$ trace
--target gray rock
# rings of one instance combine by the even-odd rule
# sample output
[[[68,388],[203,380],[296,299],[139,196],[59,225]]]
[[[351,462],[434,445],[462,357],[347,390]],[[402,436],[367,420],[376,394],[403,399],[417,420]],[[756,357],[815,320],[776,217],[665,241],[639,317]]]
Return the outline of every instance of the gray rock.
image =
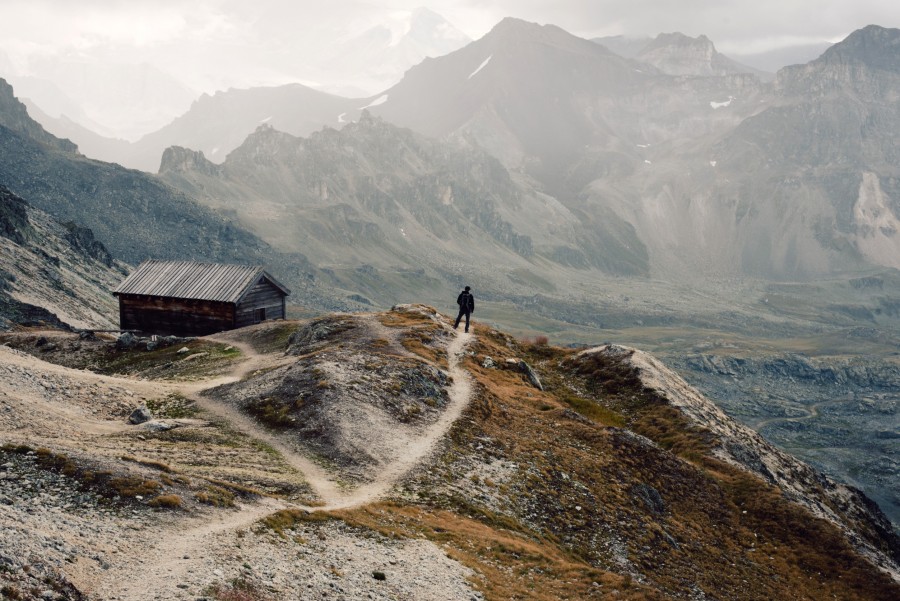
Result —
[[[129,332],[123,332],[118,338],[116,342],[116,347],[121,350],[129,350],[135,347],[139,343],[139,339],[133,334]]]
[[[484,368],[496,368],[496,364],[494,360],[490,357],[486,355],[481,365]]]
[[[131,413],[128,419],[129,423],[137,425],[147,422],[153,419],[153,416],[149,409],[145,406],[142,406],[135,410]]]
[[[532,385],[539,390],[543,391],[543,387],[539,377],[535,371],[524,361],[520,359],[518,366],[520,370],[524,373],[529,380]]]

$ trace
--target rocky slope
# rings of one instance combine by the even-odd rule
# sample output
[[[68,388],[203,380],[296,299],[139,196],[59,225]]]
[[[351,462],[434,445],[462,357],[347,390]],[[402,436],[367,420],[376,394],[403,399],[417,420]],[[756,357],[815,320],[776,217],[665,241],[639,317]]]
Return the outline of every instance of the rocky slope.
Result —
[[[115,258],[135,265],[148,258],[203,260],[267,265],[310,306],[348,307],[346,303],[339,300],[327,284],[313,285],[317,272],[301,252],[281,253],[231,219],[206,207],[152,175],[85,158],[68,140],[60,140],[49,134],[29,117],[24,107],[12,94],[12,90],[4,81],[0,87],[0,184],[31,204],[63,222],[73,222],[90,229]]]
[[[45,213],[31,207],[23,200],[0,186],[0,329],[7,329],[15,325],[105,329],[116,328],[118,323],[117,306],[109,291],[127,274],[128,266],[113,259],[102,243],[96,240],[90,230],[71,223],[60,223]]]
[[[401,301],[409,293],[431,299],[454,297],[461,272],[488,295],[531,294],[534,283],[527,275],[537,270],[548,272],[542,279],[553,281],[552,268],[638,274],[647,271],[645,256],[639,242],[625,232],[614,231],[618,223],[573,212],[554,199],[533,190],[522,175],[510,172],[483,150],[466,144],[436,141],[394,126],[364,112],[360,120],[338,131],[328,128],[305,139],[262,126],[220,165],[213,164],[202,155],[179,147],[167,150],[159,177],[217,209],[229,212],[282,252],[304,252],[316,265],[336,271],[344,289],[354,287],[372,301],[383,305]],[[397,266],[415,268],[407,276]]]
[[[68,599],[145,598],[274,599],[295,596],[395,599],[735,599],[799,598],[890,599],[897,596],[900,543],[876,507],[857,492],[834,483],[740,427],[653,358],[629,349],[606,347],[579,352],[517,342],[503,333],[476,325],[476,336],[454,333],[447,318],[424,306],[403,306],[382,314],[327,316],[314,321],[261,324],[215,340],[194,340],[163,348],[58,338],[55,351],[40,353],[34,334],[3,338],[22,351],[0,346],[0,367],[8,384],[0,393],[2,476],[0,586],[7,597]],[[128,423],[128,414],[144,402],[155,418],[143,424]],[[143,375],[126,379],[47,363],[24,352],[109,374]],[[139,585],[125,576],[137,569],[142,575]]]
[[[819,357],[812,359],[798,354],[755,354],[749,356],[737,349],[712,349],[669,360],[682,374],[719,403],[730,415],[751,426],[769,440],[838,479],[858,486],[879,503],[895,524],[900,524],[900,465],[896,457],[898,422],[896,391],[900,385],[900,369],[895,362],[868,357]],[[872,336],[872,331],[859,331],[856,338],[864,340]]]
[[[704,244],[684,247],[682,259],[765,277],[805,278],[873,265],[896,268],[895,210],[898,153],[895,134],[900,128],[894,101],[899,88],[895,65],[897,30],[870,27],[854,33],[808,65],[782,69],[776,83],[776,101],[767,109],[742,121],[739,126],[710,145],[698,146],[689,159],[696,176],[689,178],[673,177],[666,171],[683,160],[667,161],[650,175],[641,211],[654,211],[653,218],[634,225],[639,232],[657,231],[660,199],[667,198],[666,218],[681,219],[675,227],[682,239],[688,231]],[[661,257],[672,252],[661,248],[650,255]]]

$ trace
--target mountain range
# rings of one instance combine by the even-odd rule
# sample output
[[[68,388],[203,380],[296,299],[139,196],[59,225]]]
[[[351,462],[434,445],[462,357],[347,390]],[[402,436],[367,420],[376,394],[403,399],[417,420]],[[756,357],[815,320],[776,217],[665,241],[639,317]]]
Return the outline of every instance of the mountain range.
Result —
[[[885,357],[896,351],[900,290],[896,283],[898,198],[898,30],[873,26],[857,31],[810,63],[782,69],[771,83],[720,58],[709,40],[666,35],[646,47],[645,60],[626,57],[557,28],[507,18],[483,38],[443,56],[423,60],[383,94],[351,100],[298,85],[223,92],[199,99],[188,113],[139,145],[119,146],[120,157],[140,146],[145,166],[158,151],[156,175],[90,159],[34,122],[8,86],[0,86],[0,186],[63,222],[89,228],[115,258],[134,264],[144,258],[184,258],[265,263],[297,294],[295,303],[309,307],[351,309],[390,305],[413,298],[435,303],[452,301],[460,285],[473,284],[481,300],[479,318],[509,321],[524,331],[557,331],[562,340],[580,342],[599,331],[619,337],[632,326],[648,337],[664,327],[677,332],[675,345],[723,335],[768,336],[808,349],[818,337],[846,338],[834,355],[857,351],[858,339]],[[890,465],[880,482],[897,482],[900,472]],[[861,478],[862,485],[881,486],[871,474]]]
[[[754,75],[723,68],[709,75],[716,57],[708,41],[661,37],[646,50],[660,64],[688,64],[702,46],[707,73],[670,74],[645,63],[625,58],[556,28],[506,19],[483,38],[445,56],[426,60],[408,72],[402,81],[374,99],[354,103],[338,98],[323,99],[320,109],[303,111],[308,126],[356,120],[363,107],[383,120],[431,137],[460,140],[485,149],[512,171],[523,173],[540,193],[549,195],[611,239],[619,236],[639,256],[649,257],[627,273],[667,273],[700,274],[744,274],[766,278],[807,277],[865,266],[895,266],[896,248],[872,223],[892,223],[889,201],[895,172],[891,134],[896,126],[891,100],[897,89],[894,75],[857,48],[860,39],[890,54],[896,31],[873,27],[857,32],[808,65],[783,69],[774,84],[766,84]],[[613,254],[607,265],[633,264],[634,258]],[[795,218],[784,220],[782,206],[794,207]],[[840,79],[836,69],[852,68],[848,78]],[[262,112],[244,120],[246,131]],[[286,133],[305,135],[296,125]]]

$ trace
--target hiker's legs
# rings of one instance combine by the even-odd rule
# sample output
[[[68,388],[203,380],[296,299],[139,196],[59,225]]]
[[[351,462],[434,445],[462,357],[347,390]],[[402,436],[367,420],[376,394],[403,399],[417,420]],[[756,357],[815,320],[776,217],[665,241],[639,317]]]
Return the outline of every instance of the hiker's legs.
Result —
[[[470,318],[470,312],[466,311],[465,314],[465,320],[466,318],[465,325],[465,331],[467,334],[469,330]]]
[[[454,329],[458,329],[457,328],[464,314],[466,315],[467,321],[467,325],[468,323],[468,313],[467,315],[464,309],[460,309],[460,311],[457,317],[454,325]]]

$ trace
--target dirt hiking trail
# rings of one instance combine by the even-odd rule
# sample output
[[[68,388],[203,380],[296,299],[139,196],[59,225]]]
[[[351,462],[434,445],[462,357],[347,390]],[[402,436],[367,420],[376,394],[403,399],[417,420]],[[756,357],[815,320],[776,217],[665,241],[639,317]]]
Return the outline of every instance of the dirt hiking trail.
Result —
[[[471,378],[460,364],[466,347],[474,337],[468,333],[456,333],[447,347],[449,374],[452,384],[447,388],[449,403],[436,422],[430,425],[422,435],[408,441],[396,461],[382,467],[371,483],[350,489],[341,486],[330,473],[257,422],[231,406],[203,394],[204,392],[221,385],[237,381],[254,371],[288,364],[296,358],[278,358],[257,352],[251,345],[228,338],[212,336],[207,339],[229,344],[240,350],[246,359],[237,365],[227,374],[213,380],[177,386],[179,392],[205,410],[227,421],[235,429],[270,446],[282,455],[286,462],[304,475],[305,479],[321,502],[318,506],[301,506],[309,511],[319,511],[350,508],[370,503],[385,495],[395,484],[410,472],[428,456],[464,411],[471,399]],[[378,333],[384,335],[390,330],[369,316],[361,316],[360,322],[369,327],[380,326]]]

